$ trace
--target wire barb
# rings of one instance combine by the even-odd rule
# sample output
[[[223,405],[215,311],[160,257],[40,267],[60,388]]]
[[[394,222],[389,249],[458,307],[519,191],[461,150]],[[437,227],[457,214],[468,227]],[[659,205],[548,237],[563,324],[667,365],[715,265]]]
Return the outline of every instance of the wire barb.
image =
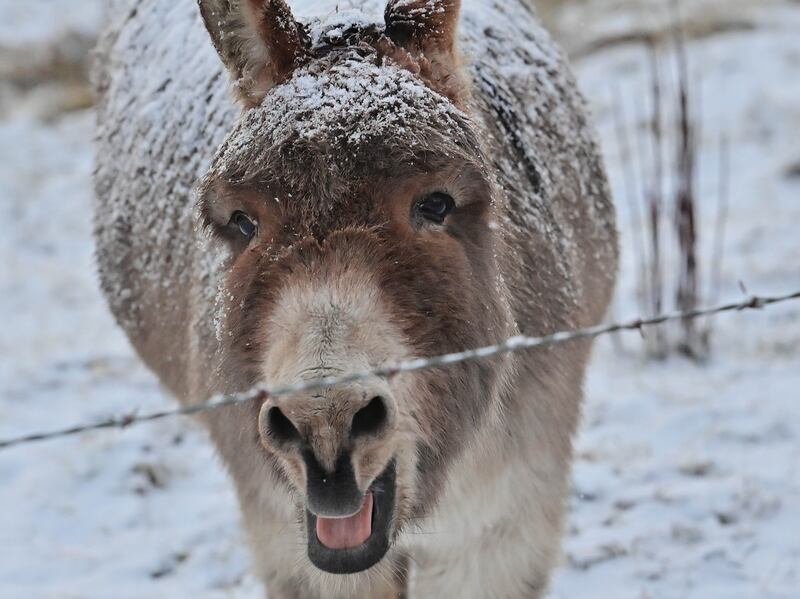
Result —
[[[272,387],[261,386],[240,394],[216,396],[206,401],[178,408],[148,413],[129,412],[124,415],[98,422],[83,424],[47,432],[38,432],[0,440],[0,451],[14,447],[77,435],[92,431],[113,428],[123,430],[137,424],[181,416],[196,415],[254,401],[283,396],[305,391],[322,389],[375,377],[389,379],[402,373],[414,372],[539,348],[549,347],[574,341],[591,339],[625,330],[638,330],[672,321],[705,317],[728,312],[739,312],[749,310],[760,310],[771,305],[800,299],[800,290],[789,294],[774,296],[753,296],[744,301],[709,308],[664,314],[650,318],[638,318],[625,322],[602,325],[537,337],[517,336],[510,338],[499,344],[426,358],[418,358],[365,371],[310,380],[298,384]]]

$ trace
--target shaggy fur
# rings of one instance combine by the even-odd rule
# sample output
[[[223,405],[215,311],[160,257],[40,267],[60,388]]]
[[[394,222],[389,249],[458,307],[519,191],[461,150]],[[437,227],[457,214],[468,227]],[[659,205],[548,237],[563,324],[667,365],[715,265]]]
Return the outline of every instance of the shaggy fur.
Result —
[[[613,289],[617,257],[614,215],[600,159],[570,72],[525,0],[392,0],[381,19],[344,22],[341,14],[296,24],[284,0],[200,1],[202,20],[191,1],[144,0],[112,22],[99,47],[95,73],[99,99],[96,229],[100,275],[111,308],[141,356],[182,403],[191,403],[261,383],[278,384],[379,366],[385,362],[482,346],[520,333],[536,335],[595,324],[603,317]],[[531,598],[543,595],[558,552],[589,342],[578,343],[283,398],[270,398],[203,417],[237,488],[255,565],[272,599],[386,597]],[[397,481],[388,553],[376,566],[358,574],[332,575],[314,567],[306,554],[306,507],[319,499],[311,493],[314,472],[335,472],[345,460],[360,494],[392,463]],[[425,221],[417,211],[418,202],[433,192],[447,193],[456,203],[442,226]],[[353,419],[376,396],[386,408],[382,427],[369,435],[353,436]],[[254,239],[245,239],[230,218],[240,210],[258,226]],[[226,65],[242,108],[231,100],[218,58]],[[292,425],[277,435],[274,419],[278,413]]]

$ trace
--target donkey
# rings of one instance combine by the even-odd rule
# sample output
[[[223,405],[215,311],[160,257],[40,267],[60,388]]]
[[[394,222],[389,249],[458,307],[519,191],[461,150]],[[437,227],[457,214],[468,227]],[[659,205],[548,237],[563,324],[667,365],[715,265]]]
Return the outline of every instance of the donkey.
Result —
[[[98,44],[94,73],[99,106],[95,220],[99,276],[111,309],[141,357],[179,401],[188,404],[262,384],[287,384],[495,343],[518,334],[538,335],[595,324],[603,318],[613,289],[617,260],[615,217],[599,152],[566,61],[538,22],[528,0],[378,0],[294,1],[297,19],[285,0],[198,0],[116,0],[112,21]],[[256,571],[272,599],[413,597],[526,598],[543,596],[558,555],[589,341],[519,354],[258,400],[202,417],[235,484]]]

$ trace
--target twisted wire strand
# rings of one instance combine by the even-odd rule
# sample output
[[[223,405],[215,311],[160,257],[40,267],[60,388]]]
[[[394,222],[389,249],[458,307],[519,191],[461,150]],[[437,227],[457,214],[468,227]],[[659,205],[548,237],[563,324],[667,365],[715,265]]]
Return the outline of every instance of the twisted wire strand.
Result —
[[[593,339],[605,335],[628,330],[638,330],[672,321],[713,316],[724,313],[761,309],[772,305],[800,299],[800,290],[789,294],[770,296],[753,296],[743,301],[687,311],[678,311],[648,318],[639,318],[629,321],[595,326],[572,331],[565,331],[539,337],[523,336],[512,337],[498,344],[426,358],[420,358],[386,365],[373,369],[336,376],[318,378],[290,385],[272,386],[260,386],[243,393],[232,395],[220,395],[203,402],[177,408],[141,413],[136,410],[100,421],[79,424],[56,430],[36,432],[0,440],[0,451],[39,442],[63,438],[104,429],[124,429],[137,424],[182,416],[187,416],[219,410],[231,406],[269,397],[278,397],[305,391],[322,389],[375,377],[390,378],[398,374],[424,370],[538,348],[543,348],[579,340]]]

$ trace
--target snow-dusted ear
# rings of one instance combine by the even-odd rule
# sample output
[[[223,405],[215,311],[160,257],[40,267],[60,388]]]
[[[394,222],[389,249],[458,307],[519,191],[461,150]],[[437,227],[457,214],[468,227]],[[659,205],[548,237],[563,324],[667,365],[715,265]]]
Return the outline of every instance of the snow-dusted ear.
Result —
[[[466,77],[462,70],[456,46],[458,24],[461,4],[461,0],[390,0],[385,12],[386,34],[397,45],[408,51],[416,60],[427,75],[433,87],[457,102],[463,101],[467,93]]]
[[[201,14],[214,46],[231,75],[238,98],[248,108],[259,105],[269,90],[276,85],[288,79],[294,70],[307,62],[310,54],[307,46],[304,42],[301,26],[296,22],[285,0],[198,0]]]
[[[410,51],[419,51],[428,54],[440,54],[453,53],[455,49],[456,33],[461,4],[461,0],[390,0],[386,9],[385,18],[387,32],[395,42],[403,46]]]

